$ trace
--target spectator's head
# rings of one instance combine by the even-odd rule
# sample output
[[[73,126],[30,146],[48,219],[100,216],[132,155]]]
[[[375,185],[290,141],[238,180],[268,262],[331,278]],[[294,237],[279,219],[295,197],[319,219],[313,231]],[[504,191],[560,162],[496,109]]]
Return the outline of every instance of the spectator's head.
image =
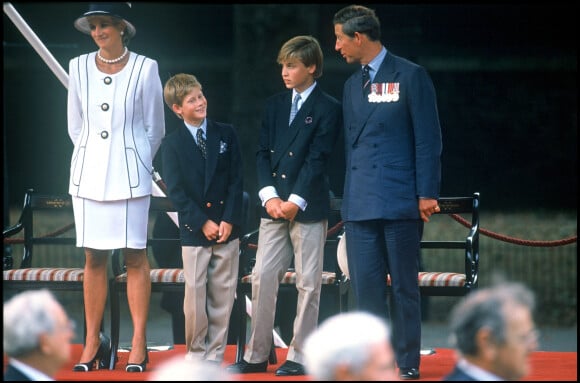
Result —
[[[220,367],[218,363],[201,360],[193,360],[184,358],[184,356],[177,356],[165,361],[157,368],[153,372],[147,381],[232,381],[232,376]]]
[[[506,380],[519,380],[530,372],[529,355],[538,348],[538,335],[533,318],[533,311],[535,307],[535,299],[533,293],[523,285],[518,283],[502,283],[493,287],[487,288],[481,288],[469,294],[453,309],[450,320],[452,344],[466,360]]]
[[[314,380],[335,381],[355,380],[359,381],[382,380],[398,380],[396,372],[395,358],[390,339],[390,328],[384,320],[369,313],[361,312],[351,312],[338,314],[327,319],[306,339],[304,350],[306,370]]]
[[[74,327],[63,307],[49,291],[44,290],[31,290],[16,295],[4,303],[3,316],[3,343],[4,351],[7,356],[18,360],[52,377],[65,363],[69,362],[71,354],[71,342],[74,337]]]

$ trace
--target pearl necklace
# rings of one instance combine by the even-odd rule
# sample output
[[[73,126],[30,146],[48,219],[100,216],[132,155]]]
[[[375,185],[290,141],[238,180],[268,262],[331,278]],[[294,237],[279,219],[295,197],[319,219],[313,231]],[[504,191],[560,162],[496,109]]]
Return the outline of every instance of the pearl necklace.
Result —
[[[103,62],[109,64],[113,64],[119,62],[124,59],[128,52],[128,49],[125,45],[124,53],[120,56],[118,58],[112,59],[107,59],[103,58],[100,54],[100,48],[99,51],[97,53],[97,57]]]

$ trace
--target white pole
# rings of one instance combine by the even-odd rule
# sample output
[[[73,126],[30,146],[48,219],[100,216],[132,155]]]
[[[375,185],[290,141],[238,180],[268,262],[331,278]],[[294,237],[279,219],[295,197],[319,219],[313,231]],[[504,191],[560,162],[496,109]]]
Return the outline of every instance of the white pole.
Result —
[[[50,52],[43,44],[35,33],[27,24],[12,5],[6,1],[3,5],[4,13],[8,16],[27,40],[41,57],[65,87],[68,89],[68,75],[62,67]]]

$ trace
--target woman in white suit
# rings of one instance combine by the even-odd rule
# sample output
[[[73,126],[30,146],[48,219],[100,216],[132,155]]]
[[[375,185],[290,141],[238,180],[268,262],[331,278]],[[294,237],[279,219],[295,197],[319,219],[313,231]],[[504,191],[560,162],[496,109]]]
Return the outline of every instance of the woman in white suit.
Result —
[[[107,262],[112,249],[123,249],[128,276],[127,295],[134,328],[131,351],[126,368],[127,372],[144,372],[147,362],[146,327],[150,296],[150,268],[146,253],[148,214],[152,184],[152,160],[165,133],[162,86],[156,61],[128,50],[127,45],[136,32],[134,26],[124,17],[130,9],[129,3],[92,3],[87,11],[74,22],[75,27],[93,38],[99,50],[72,58],[69,65],[68,108],[68,131],[74,147],[71,163],[69,189],[73,202],[76,230],[77,246],[85,248],[84,304],[87,329],[85,346],[79,362],[72,370],[84,372],[108,365],[111,356],[109,339],[99,332],[107,297]]]

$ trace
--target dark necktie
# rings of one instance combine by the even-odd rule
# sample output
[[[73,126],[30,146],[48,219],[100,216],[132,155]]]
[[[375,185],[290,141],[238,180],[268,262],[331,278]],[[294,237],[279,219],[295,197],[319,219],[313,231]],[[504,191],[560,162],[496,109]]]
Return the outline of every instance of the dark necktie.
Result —
[[[203,131],[200,127],[197,131],[197,143],[202,153],[203,158],[206,159],[207,156],[206,141],[203,136]]]
[[[295,97],[291,107],[289,122],[289,124],[291,124],[298,111],[298,104],[301,98],[301,97],[298,93]]]
[[[362,83],[363,93],[364,95],[368,95],[370,90],[370,77],[369,73],[370,69],[369,65],[365,65],[362,70]]]

